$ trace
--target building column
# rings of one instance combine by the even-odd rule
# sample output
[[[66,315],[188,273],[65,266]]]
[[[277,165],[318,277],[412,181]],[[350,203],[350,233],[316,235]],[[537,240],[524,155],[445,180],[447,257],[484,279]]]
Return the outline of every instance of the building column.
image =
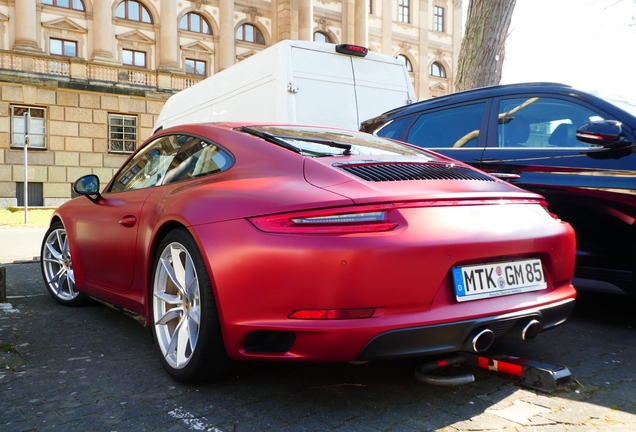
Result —
[[[429,21],[429,0],[420,0],[419,5],[420,11],[419,18],[420,22],[419,31],[420,31],[418,68],[419,84],[418,82],[419,91],[417,95],[420,100],[430,98],[429,85],[429,67],[428,69],[429,59],[428,55],[429,47],[429,31],[432,25],[432,21]]]
[[[298,39],[312,41],[313,39],[313,7],[312,0],[298,0]]]
[[[112,49],[113,43],[113,30],[111,4],[111,0],[94,0],[93,5],[93,49],[91,60],[114,61],[114,57]]]
[[[296,12],[298,9],[298,0],[279,0],[277,3],[277,9],[276,13],[277,19],[277,41],[290,40],[298,40],[299,37],[298,32],[298,13]]]
[[[382,0],[382,53],[391,56],[392,54],[392,35],[393,13],[394,7],[397,7],[397,3],[393,2],[396,0]]]
[[[161,19],[159,60],[158,65],[159,69],[179,70],[178,45],[177,6],[177,2],[173,0],[161,0]]]
[[[455,79],[457,71],[458,59],[461,48],[463,24],[462,7],[461,2],[453,2],[454,6],[453,10],[452,19],[453,27],[452,25],[453,49],[453,63],[451,67],[453,70],[448,72],[449,83],[449,88],[450,92],[455,92]]]
[[[354,0],[355,2],[354,44],[357,45],[367,47],[368,45],[368,21],[367,4],[367,0]]]
[[[355,0],[342,0],[342,43],[355,44]]]
[[[234,0],[219,0],[219,27],[220,29],[219,40],[218,61],[219,71],[223,70],[235,64],[236,60],[235,47],[234,8]]]
[[[20,0],[15,2],[15,42],[13,50],[42,51],[37,42],[37,25],[36,4],[36,0]]]

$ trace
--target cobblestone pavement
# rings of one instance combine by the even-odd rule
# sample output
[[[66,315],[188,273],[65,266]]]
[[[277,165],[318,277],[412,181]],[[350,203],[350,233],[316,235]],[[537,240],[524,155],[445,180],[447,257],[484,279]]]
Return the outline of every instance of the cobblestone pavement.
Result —
[[[570,322],[529,342],[501,347],[507,354],[570,367],[574,382],[551,395],[522,387],[519,382],[504,376],[463,366],[458,371],[472,371],[477,381],[457,388],[429,387],[413,378],[417,360],[378,362],[361,365],[265,363],[248,365],[236,376],[225,381],[195,386],[176,383],[165,373],[157,357],[150,334],[132,318],[97,303],[78,308],[61,307],[46,293],[37,264],[7,265],[7,302],[0,305],[0,430],[6,431],[261,431],[416,431],[420,430],[461,431],[636,431],[636,392],[635,301],[620,297],[598,296],[582,297]]]

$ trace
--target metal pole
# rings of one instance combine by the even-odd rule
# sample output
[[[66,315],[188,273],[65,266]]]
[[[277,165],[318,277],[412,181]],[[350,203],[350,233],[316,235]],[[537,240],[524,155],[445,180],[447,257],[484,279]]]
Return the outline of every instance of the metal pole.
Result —
[[[24,173],[24,223],[27,224],[28,222],[28,155],[27,150],[30,138],[29,136],[30,124],[30,115],[28,112],[24,114]]]

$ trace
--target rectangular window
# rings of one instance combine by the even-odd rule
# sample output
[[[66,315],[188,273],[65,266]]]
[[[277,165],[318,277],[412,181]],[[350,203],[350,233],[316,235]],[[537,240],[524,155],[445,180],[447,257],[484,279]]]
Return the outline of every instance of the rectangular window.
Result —
[[[478,147],[480,130],[485,110],[486,103],[476,103],[471,105],[466,105],[424,113],[416,121],[408,132],[407,142],[421,147],[430,148],[473,148]],[[486,144],[484,139],[481,144]]]
[[[138,124],[136,116],[113,114],[109,114],[108,124],[109,128],[109,151],[116,153],[128,153],[132,152],[136,149],[138,133]]]
[[[77,57],[77,42],[60,39],[51,38],[49,41],[49,51],[51,55],[65,56],[70,57]]]
[[[373,9],[372,4],[373,0],[367,0],[367,12],[368,14],[372,14],[373,13]]]
[[[11,106],[11,145],[14,147],[24,147],[25,139],[25,128],[24,113],[30,113],[29,147],[42,148],[46,148],[45,137],[45,128],[46,108],[19,106],[14,106]]]
[[[28,182],[27,186],[28,202],[28,207],[40,207],[44,205],[43,198],[43,183]],[[16,193],[17,205],[20,207],[24,206],[24,182],[16,182]]]
[[[147,53],[143,52],[124,49],[122,51],[122,64],[127,65],[139,67],[146,67],[146,54]]]
[[[398,20],[399,22],[408,23],[410,22],[410,7],[409,0],[398,0]]]
[[[444,32],[444,8],[436,6],[434,8],[434,22],[433,29],[436,31],[440,32]]]
[[[198,60],[190,59],[185,60],[186,69],[186,73],[195,75],[206,76],[206,62]]]
[[[591,110],[584,106],[568,101],[554,98],[538,97],[524,97],[522,98],[501,100],[499,106],[498,142],[500,147],[552,148],[557,147],[569,148],[578,147],[590,148],[590,144],[579,141],[576,136],[577,125],[601,117],[601,113]]]

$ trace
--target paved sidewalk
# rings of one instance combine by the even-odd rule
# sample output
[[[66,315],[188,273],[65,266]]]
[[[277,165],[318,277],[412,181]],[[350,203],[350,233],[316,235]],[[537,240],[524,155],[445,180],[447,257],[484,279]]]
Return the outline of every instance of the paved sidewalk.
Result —
[[[10,227],[0,226],[0,264],[12,263],[16,261],[26,261],[39,259],[41,243],[46,232],[47,228],[35,228],[29,227],[25,228],[19,227]]]

